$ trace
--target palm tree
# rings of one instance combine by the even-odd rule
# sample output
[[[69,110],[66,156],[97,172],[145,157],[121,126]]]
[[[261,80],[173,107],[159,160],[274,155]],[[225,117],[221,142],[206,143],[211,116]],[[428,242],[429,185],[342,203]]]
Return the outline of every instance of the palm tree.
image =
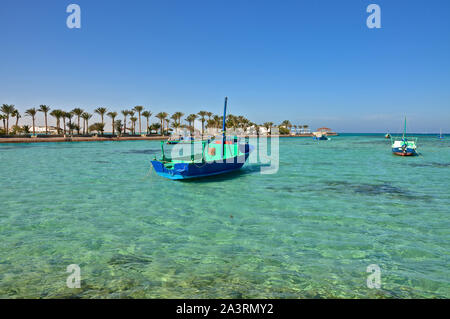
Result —
[[[18,122],[20,117],[21,118],[20,112],[16,109],[13,109],[15,110],[11,113],[11,117],[16,117],[16,122],[15,126],[18,127]]]
[[[62,111],[62,115],[61,116],[63,120],[63,133],[65,136],[66,132],[66,123],[65,123],[67,116],[70,113],[68,113],[64,111]]]
[[[204,133],[204,128],[205,116],[209,115],[207,111],[199,111],[198,114],[200,117],[200,118],[202,125],[202,138]]]
[[[66,117],[69,121],[69,123],[72,123],[72,119],[74,115],[74,113],[70,112],[65,112]]]
[[[142,111],[142,116],[144,116],[145,117],[147,121],[146,130],[147,136],[149,133],[149,119],[152,114],[150,111],[144,111],[143,113]]]
[[[124,122],[123,127],[124,127],[123,131],[125,135],[126,133],[126,124],[127,116],[129,115],[129,111],[127,110],[122,110],[121,112],[124,117]]]
[[[14,105],[3,104],[0,110],[3,112],[6,119],[6,133],[8,136],[9,132],[9,118],[15,110]]]
[[[56,125],[58,134],[60,134],[60,120],[63,115],[64,112],[58,109],[54,109],[50,114],[51,116],[55,117],[56,121]],[[47,125],[46,127],[46,132],[47,130]]]
[[[2,120],[3,124],[3,129],[5,132],[6,128],[6,117],[4,115],[0,114],[0,120]]]
[[[282,126],[283,126],[287,128],[288,129],[290,129],[292,126],[291,122],[289,120],[285,120],[279,125]]]
[[[152,130],[155,130],[157,132],[161,127],[160,123],[154,123],[150,125],[150,134]]]
[[[160,119],[161,125],[160,127],[161,135],[164,135],[164,122],[165,118],[169,115],[165,112],[160,112],[154,116],[159,119]]]
[[[216,126],[216,121],[213,119],[208,119],[207,122],[206,127],[208,128],[212,128]]]
[[[137,113],[138,111],[139,125],[139,135],[141,135],[141,112],[143,111],[144,107],[142,106],[135,106],[134,109]]]
[[[254,124],[256,132],[256,134],[259,138],[260,126],[261,125],[256,124]]]
[[[168,136],[169,132],[170,128],[169,129],[170,120],[169,119],[165,119],[166,125],[165,124],[165,129],[167,133]]]
[[[214,115],[213,118],[213,119],[215,123],[215,127],[219,129],[221,128],[221,124],[223,120],[223,116]]]
[[[50,107],[46,105],[40,105],[40,108],[38,110],[39,112],[43,112],[45,117],[45,124],[46,130],[46,134],[48,134],[48,129],[47,118],[47,114],[50,110]]]
[[[85,112],[80,116],[84,119],[83,135],[90,132],[88,132],[89,127],[88,122],[91,117],[92,119],[92,114]]]
[[[180,112],[175,112],[173,116],[172,117],[173,119],[178,120],[178,125],[179,123],[181,127],[181,119],[184,115],[184,113]]]
[[[273,125],[273,122],[266,122],[262,125],[266,128],[268,135],[271,134],[271,129]]]
[[[131,124],[131,132],[134,136],[135,129],[134,124],[135,126],[135,122],[132,121],[131,118],[134,118],[135,112],[133,109],[129,111],[130,118]]]
[[[309,127],[309,125],[303,125],[303,129],[304,131],[308,129]]]
[[[172,120],[175,120],[173,121],[178,123],[178,118],[176,113],[174,113],[171,117]]]
[[[118,112],[110,112],[106,114],[110,117],[111,117],[112,121],[112,134],[114,137],[115,129],[114,125],[115,121],[115,116],[116,118],[118,114],[116,113]]]
[[[137,120],[139,120],[135,117],[133,115],[130,119],[132,123],[132,134],[135,135],[135,126]]]
[[[121,136],[122,130],[122,124],[121,120],[117,120],[113,122],[113,129],[114,131],[114,127],[117,131],[119,136]]]
[[[31,108],[27,110],[26,109],[25,115],[31,116],[32,118],[33,131],[33,135],[35,135],[35,117],[37,113],[37,110],[35,108]]]
[[[77,123],[78,127],[77,132],[79,136],[80,133],[80,127],[81,129],[80,122],[80,118],[84,111],[80,108],[76,108],[72,110],[72,113],[77,116]]]
[[[105,124],[103,123],[95,123],[93,124],[92,125],[88,127],[88,129],[91,133],[91,131],[96,131],[98,135],[99,132],[102,136],[103,133]]]
[[[188,121],[190,129],[193,135],[194,129],[194,124],[195,120],[197,117],[197,115],[195,114],[191,114],[186,117],[186,121]]]
[[[178,130],[180,126],[180,125],[177,121],[173,121],[172,124],[172,126],[175,130],[175,134],[178,134]]]
[[[101,116],[101,122],[104,126],[104,114],[106,114],[107,110],[105,107],[100,107],[96,109],[93,111]]]
[[[69,135],[72,136],[73,136],[73,132],[76,128],[79,132],[79,128],[77,124],[70,122],[67,125],[67,127],[69,131]]]

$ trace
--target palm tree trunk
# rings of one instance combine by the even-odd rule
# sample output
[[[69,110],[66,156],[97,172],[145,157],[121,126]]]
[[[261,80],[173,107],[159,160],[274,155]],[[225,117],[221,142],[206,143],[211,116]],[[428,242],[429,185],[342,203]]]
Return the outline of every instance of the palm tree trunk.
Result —
[[[142,132],[141,125],[141,113],[139,112],[138,111],[139,115],[139,134],[140,136]]]
[[[33,127],[33,135],[35,135],[35,118],[33,115],[32,119]]]
[[[46,134],[47,136],[48,132],[47,126],[48,128],[47,123],[47,113],[45,112],[44,116],[45,114],[45,124],[46,130]]]
[[[78,129],[77,130],[79,136],[80,134],[80,116],[78,116]]]

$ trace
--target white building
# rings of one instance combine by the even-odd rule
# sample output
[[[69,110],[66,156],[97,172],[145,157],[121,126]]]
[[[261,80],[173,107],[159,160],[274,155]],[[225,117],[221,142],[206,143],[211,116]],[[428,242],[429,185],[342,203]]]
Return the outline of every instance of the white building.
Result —
[[[45,134],[46,132],[46,127],[44,126],[35,126],[35,130],[36,134]],[[51,134],[57,134],[57,128],[53,126],[48,126],[47,129],[48,133]],[[29,129],[30,133],[33,133],[33,126],[31,125],[30,124]]]

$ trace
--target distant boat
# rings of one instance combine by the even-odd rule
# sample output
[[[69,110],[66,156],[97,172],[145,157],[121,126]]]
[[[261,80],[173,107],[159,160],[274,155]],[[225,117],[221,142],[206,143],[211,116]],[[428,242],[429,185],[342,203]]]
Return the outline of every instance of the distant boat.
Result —
[[[318,135],[314,135],[313,137],[313,140],[329,140],[331,139],[327,137],[326,134],[322,134]]]
[[[386,139],[390,139],[391,137],[391,136],[388,132],[385,136]]]
[[[444,136],[442,136],[442,129],[440,129],[440,132],[439,139],[444,139]]]
[[[409,138],[409,140],[406,136],[406,118],[405,116],[405,121],[403,134],[401,138],[391,138],[392,150],[393,154],[400,156],[413,156],[418,155],[417,152],[417,148],[416,141],[417,143],[417,138]]]
[[[331,139],[327,136],[327,132],[325,131],[316,131],[318,132],[313,132],[313,140],[329,140]]]
[[[226,116],[227,98],[225,98],[222,139],[193,141],[192,144],[199,145],[196,143],[201,143],[199,149],[202,153],[196,154],[192,153],[182,157],[173,158],[165,154],[164,149],[164,142],[161,140],[162,159],[155,159],[151,161],[153,167],[158,175],[169,179],[176,180],[197,178],[227,173],[240,169],[245,163],[253,149],[253,146],[247,143],[241,143],[237,137],[226,137]]]

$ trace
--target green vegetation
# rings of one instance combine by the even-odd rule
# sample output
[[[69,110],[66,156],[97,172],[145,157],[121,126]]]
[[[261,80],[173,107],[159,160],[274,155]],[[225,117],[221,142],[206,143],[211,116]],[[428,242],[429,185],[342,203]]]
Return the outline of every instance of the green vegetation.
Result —
[[[40,105],[39,108],[29,108],[23,114],[32,119],[32,133],[42,132],[42,127],[38,132],[36,122],[39,121],[38,115],[39,111],[44,114],[45,133],[49,135],[48,115],[54,118],[56,125],[51,131],[60,134],[68,132],[72,136],[75,130],[79,136],[82,130],[83,136],[91,132],[104,133],[106,125],[105,120],[105,114],[111,119],[111,130],[113,137],[117,131],[118,135],[129,134],[142,134],[142,116],[146,119],[145,132],[148,135],[155,131],[163,136],[174,130],[177,132],[181,129],[188,129],[192,134],[197,130],[194,125],[196,120],[201,121],[201,131],[197,131],[203,136],[206,129],[214,129],[219,132],[222,128],[223,117],[204,110],[184,116],[183,112],[174,112],[171,116],[165,112],[160,112],[153,116],[160,122],[150,124],[152,112],[145,110],[144,106],[138,105],[130,109],[120,110],[123,120],[117,120],[118,112],[110,111],[105,107],[98,107],[94,111],[100,118],[100,122],[89,125],[89,122],[93,115],[77,107],[68,112],[56,108],[52,110],[48,105]],[[299,129],[303,133],[308,129],[309,125],[292,125],[289,120],[285,120],[277,126],[272,121],[259,124],[252,122],[242,115],[228,114],[227,119],[227,128],[241,131],[251,135],[271,134],[272,128],[277,127],[280,134],[290,134],[292,127],[296,133]],[[11,134],[22,134],[26,131],[25,126],[18,126],[21,115],[14,105],[3,104],[0,109],[0,124],[4,124],[0,128],[0,135]],[[11,120],[15,120],[15,124],[11,125]],[[182,124],[183,117],[186,124]],[[139,126],[137,130],[137,121]]]

